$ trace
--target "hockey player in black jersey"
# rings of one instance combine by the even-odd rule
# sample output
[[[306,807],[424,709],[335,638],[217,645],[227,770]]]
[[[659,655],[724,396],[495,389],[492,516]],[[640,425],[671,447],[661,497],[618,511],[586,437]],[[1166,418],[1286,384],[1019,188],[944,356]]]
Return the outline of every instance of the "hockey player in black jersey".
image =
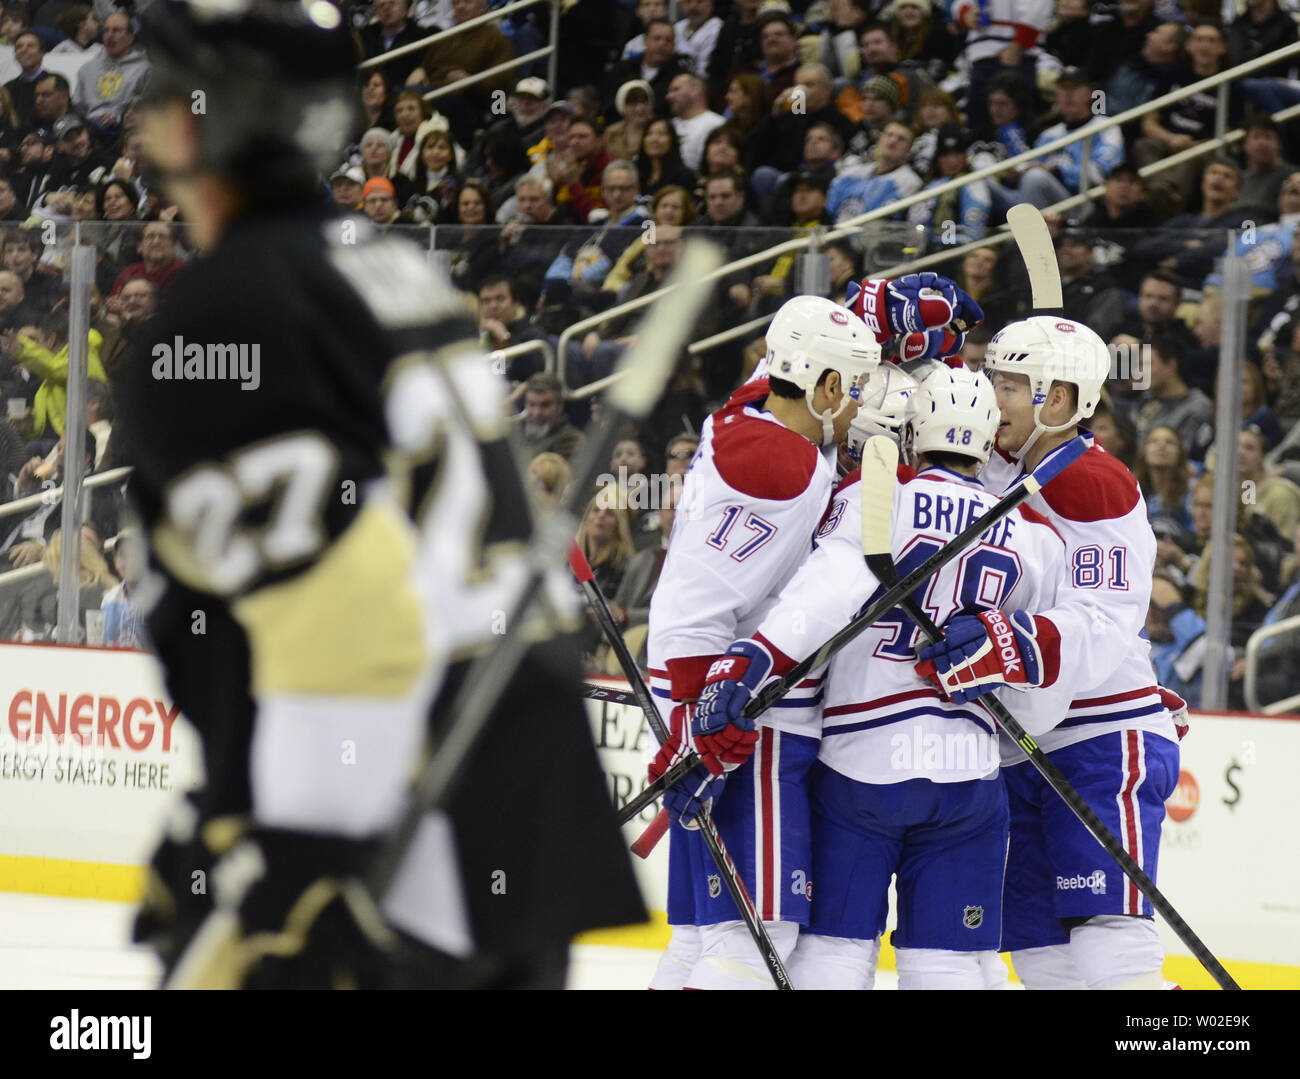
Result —
[[[493,613],[531,527],[526,494],[504,442],[497,384],[475,350],[475,326],[449,286],[433,278],[412,246],[359,234],[357,223],[329,218],[316,171],[348,140],[356,56],[337,10],[326,3],[159,1],[146,23],[153,72],[142,118],[151,159],[201,255],[173,284],[122,382],[121,409],[135,471],[131,485],[164,589],[149,622],[174,698],[202,733],[207,784],[180,816],[156,859],[150,899],[140,922],[181,985],[557,984],[568,939],[582,928],[639,920],[644,914],[622,849],[573,680],[573,652],[560,640],[538,646],[510,688],[434,847],[421,846],[382,907],[363,885],[376,844],[400,813],[428,720],[464,672],[458,662],[491,645]],[[196,897],[193,882],[201,869],[212,886]]]

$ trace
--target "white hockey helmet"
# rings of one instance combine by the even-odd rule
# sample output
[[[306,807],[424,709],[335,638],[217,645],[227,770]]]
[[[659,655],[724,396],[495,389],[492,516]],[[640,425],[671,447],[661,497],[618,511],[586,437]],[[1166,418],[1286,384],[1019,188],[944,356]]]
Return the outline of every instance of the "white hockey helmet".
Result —
[[[946,452],[972,458],[982,466],[990,456],[1000,419],[995,393],[989,380],[983,374],[964,368],[941,366],[930,373],[908,399],[903,443],[909,460],[915,467],[919,453]]]
[[[1028,376],[1033,401],[1035,430],[1014,456],[1021,460],[1044,432],[1065,431],[1092,415],[1100,400],[1101,389],[1110,372],[1111,356],[1105,342],[1092,330],[1080,322],[1056,316],[1035,316],[1008,325],[996,334],[989,343],[983,367],[991,376],[998,372]],[[1068,383],[1076,387],[1078,402],[1075,414],[1065,423],[1051,427],[1041,422],[1040,413],[1051,385],[1056,381]]]
[[[863,446],[869,438],[882,434],[898,444],[901,440],[908,399],[916,390],[918,383],[914,377],[895,364],[880,364],[868,377],[857,414],[851,422],[845,444],[845,451],[852,467],[860,465]]]
[[[860,402],[867,378],[880,363],[881,351],[874,337],[862,321],[831,300],[816,296],[797,296],[786,302],[773,319],[766,334],[767,349],[766,362],[768,376],[786,381],[804,390],[807,408],[823,424],[823,445],[829,445],[834,436],[833,422],[847,407],[851,400]],[[820,377],[828,369],[839,372],[845,396],[839,408],[818,413],[813,408],[813,400]]]

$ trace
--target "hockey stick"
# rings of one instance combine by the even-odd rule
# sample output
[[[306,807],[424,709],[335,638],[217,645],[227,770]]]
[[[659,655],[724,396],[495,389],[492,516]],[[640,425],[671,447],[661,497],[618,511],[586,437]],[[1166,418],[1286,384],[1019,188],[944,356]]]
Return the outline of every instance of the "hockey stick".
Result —
[[[495,648],[481,654],[473,663],[448,710],[452,720],[441,745],[429,757],[413,787],[401,817],[377,857],[370,881],[374,895],[387,896],[427,814],[448,804],[464,774],[466,764],[504,690],[531,645],[522,631],[529,609],[542,590],[546,574],[563,562],[578,516],[583,512],[595,479],[604,471],[625,422],[647,416],[658,400],[694,322],[709,294],[707,289],[679,287],[654,306],[639,328],[637,344],[620,359],[618,374],[605,399],[608,415],[587,439],[573,468],[571,488],[563,510],[538,521],[527,550],[531,569],[510,610],[505,631]],[[710,244],[687,244],[669,286],[687,286],[721,265],[722,254]]]
[[[997,697],[990,694],[977,698],[999,726],[1025,752],[1031,763],[1161,916],[1222,989],[1241,989],[1230,975],[1081,796]],[[862,522],[862,545],[867,567],[887,588],[899,579],[891,551],[890,520],[897,472],[898,447],[890,438],[876,435],[864,445],[861,478]],[[909,596],[899,603],[932,644],[943,638],[943,633],[913,596]]]
[[[1063,295],[1059,267],[1052,238],[1040,210],[1031,204],[1023,203],[1011,207],[1006,214],[1008,224],[1027,269],[1031,288],[1032,306],[1036,310],[1063,311]]]
[[[707,808],[699,817],[699,832],[778,990],[790,990],[794,988],[766,929]],[[569,548],[569,563],[594,609],[601,628],[616,655],[635,696],[660,744],[664,744],[670,737],[642,675],[616,626],[608,604],[595,581],[588,561],[575,541]],[[692,765],[700,763],[693,751],[689,755]],[[659,815],[666,819],[666,810]]]

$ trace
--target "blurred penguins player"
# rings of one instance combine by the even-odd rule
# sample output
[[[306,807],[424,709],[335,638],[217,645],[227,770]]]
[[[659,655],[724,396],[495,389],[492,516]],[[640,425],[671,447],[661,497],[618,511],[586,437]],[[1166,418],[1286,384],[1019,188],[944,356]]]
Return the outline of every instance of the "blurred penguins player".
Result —
[[[640,920],[643,916],[560,640],[537,646],[502,701],[544,728],[549,772],[515,761],[522,737],[491,724],[448,818],[428,816],[381,907],[364,886],[378,844],[401,814],[432,710],[435,727],[466,659],[491,638],[491,615],[524,575],[521,551],[531,529],[526,496],[502,436],[499,399],[475,345],[475,327],[450,290],[398,241],[346,236],[324,202],[319,172],[352,128],[356,50],[337,9],[326,3],[160,3],[145,20],[153,73],[140,116],[153,160],[201,255],[174,284],[120,390],[133,474],[132,487],[162,591],[149,619],[174,699],[201,729],[207,787],[182,805],[160,849],[140,925],[179,986],[562,985],[568,938],[582,928]],[[255,372],[169,362],[178,341],[187,357],[240,345],[261,359]],[[504,879],[511,932],[483,912],[494,884]],[[224,695],[226,716],[204,698],[223,677],[241,685]],[[206,870],[211,894],[196,902],[189,887],[194,868]],[[484,816],[477,801],[491,787],[496,813]],[[528,678],[532,693],[522,707],[517,684]],[[580,898],[557,911],[557,892]]]

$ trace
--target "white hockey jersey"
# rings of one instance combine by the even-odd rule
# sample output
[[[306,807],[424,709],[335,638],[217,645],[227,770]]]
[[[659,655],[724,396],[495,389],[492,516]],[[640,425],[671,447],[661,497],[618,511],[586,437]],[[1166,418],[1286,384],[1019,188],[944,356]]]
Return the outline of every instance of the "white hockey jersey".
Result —
[[[769,393],[765,379],[745,384],[703,426],[699,448],[687,474],[660,580],[652,597],[649,620],[648,661],[652,692],[664,712],[675,702],[696,698],[710,664],[737,639],[751,635],[812,547],[812,536],[825,512],[834,480],[833,468],[815,445],[756,407]],[[818,720],[814,705],[819,696],[819,680],[807,680],[762,718],[764,724],[797,734],[817,736]]]
[[[913,621],[897,607],[830,659],[825,676],[820,760],[839,773],[863,783],[891,784],[919,778],[940,782],[964,782],[996,772],[1000,763],[995,723],[977,703],[955,704],[915,671],[918,649],[926,643]],[[793,659],[809,655],[884,590],[864,562],[861,541],[860,479],[855,471],[840,484],[816,539],[816,550],[798,571],[758,629],[761,637]],[[993,608],[1040,610],[1051,607],[1064,570],[1064,544],[1049,523],[1023,506],[989,529],[983,537],[913,594],[940,627],[954,614]],[[903,467],[893,501],[891,551],[901,577],[925,561],[997,502],[977,481],[934,466],[916,475]],[[1003,689],[997,695],[1026,726],[1034,726],[1026,690]]]
[[[1039,611],[1059,626],[1062,656],[1068,656],[1075,688],[1064,714],[1047,731],[1030,730],[1046,752],[1105,734],[1128,729],[1146,730],[1177,742],[1176,729],[1160,698],[1149,658],[1150,644],[1142,633],[1150,598],[1156,543],[1137,481],[1125,467],[1084,433],[1091,448],[1049,485],[1025,502],[1054,525],[1066,545],[1065,577],[1058,598],[1076,611],[1091,609],[1091,625]],[[980,478],[986,487],[1000,496],[1024,475],[1020,464],[996,451]],[[1008,738],[1003,740],[1003,756],[1009,764],[1025,759],[1023,754]]]

